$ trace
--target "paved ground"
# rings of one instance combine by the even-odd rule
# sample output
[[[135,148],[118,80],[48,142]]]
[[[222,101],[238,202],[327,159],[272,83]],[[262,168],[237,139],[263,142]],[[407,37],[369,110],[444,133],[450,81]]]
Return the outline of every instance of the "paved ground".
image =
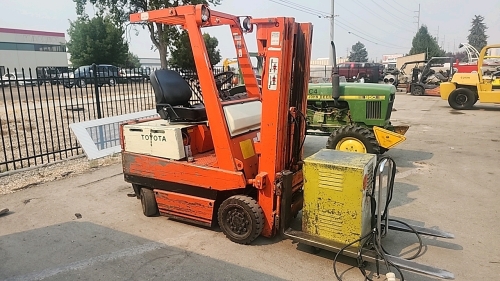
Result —
[[[332,265],[333,254],[325,252],[314,254],[309,247],[295,244],[288,240],[259,238],[255,245],[243,246],[232,243],[219,231],[206,229],[169,220],[163,217],[146,218],[142,214],[139,200],[127,197],[132,188],[122,180],[121,165],[113,165],[82,175],[42,185],[0,197],[0,207],[10,208],[13,212],[0,218],[0,279],[11,280],[302,280],[335,280]],[[500,280],[499,204],[497,192],[498,172],[498,160],[500,156],[500,105],[477,106],[477,110],[458,112],[450,110],[446,102],[436,97],[416,97],[399,94],[396,101],[395,123],[411,124],[406,142],[387,153],[395,159],[399,168],[391,212],[393,216],[418,225],[437,227],[455,234],[457,239],[449,240],[423,238],[427,246],[418,261],[444,268],[453,272],[458,280]],[[416,238],[410,234],[390,233],[384,242],[390,252],[407,255],[415,247]],[[338,267],[345,280],[363,280],[352,259],[342,258]],[[325,137],[308,137],[305,145],[308,155],[324,146]],[[428,281],[434,279],[406,272],[406,280]]]

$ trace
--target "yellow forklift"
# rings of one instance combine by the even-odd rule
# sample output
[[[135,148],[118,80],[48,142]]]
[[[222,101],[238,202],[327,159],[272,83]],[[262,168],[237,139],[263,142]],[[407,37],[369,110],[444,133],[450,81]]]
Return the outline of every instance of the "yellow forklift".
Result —
[[[487,45],[481,50],[477,65],[477,72],[473,73],[455,73],[450,82],[445,82],[440,84],[440,95],[443,100],[447,100],[449,104],[453,109],[462,110],[471,110],[478,100],[482,103],[500,103],[500,66],[494,71],[489,70],[485,71],[483,66],[486,59],[500,59],[500,55],[492,55],[494,49],[498,54],[500,49],[500,44],[496,44],[494,45]]]
[[[188,31],[201,87],[202,100],[197,103],[190,103],[193,92],[178,72],[164,69],[154,71],[150,77],[156,100],[157,118],[131,121],[120,126],[120,134],[124,179],[131,185],[146,217],[159,215],[207,227],[219,226],[229,240],[241,244],[250,244],[259,236],[268,237],[281,236],[358,259],[361,269],[365,261],[386,265],[388,281],[395,278],[394,268],[402,275],[402,269],[445,279],[454,279],[451,272],[391,255],[383,249],[382,239],[390,229],[437,237],[453,238],[452,234],[432,229],[422,228],[391,219],[388,215],[388,207],[392,197],[396,167],[394,161],[388,156],[323,149],[304,160],[303,150],[307,126],[306,120],[307,94],[313,26],[309,23],[301,23],[290,17],[253,18],[236,16],[213,10],[202,4],[174,7],[129,15],[132,22],[149,22],[180,26]],[[239,93],[229,94],[222,86],[234,76],[233,72],[213,74],[200,28],[212,26],[230,26],[239,65],[246,84],[237,87]],[[258,83],[251,64],[245,36],[255,30],[258,52],[263,61],[262,85]],[[339,74],[332,73],[334,102],[339,103]]]

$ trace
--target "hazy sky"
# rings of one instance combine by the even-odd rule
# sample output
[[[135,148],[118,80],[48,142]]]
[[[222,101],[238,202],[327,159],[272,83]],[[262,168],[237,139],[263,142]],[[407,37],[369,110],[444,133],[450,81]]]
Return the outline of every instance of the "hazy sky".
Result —
[[[483,15],[487,27],[488,43],[500,43],[500,0],[422,0],[418,1],[402,0],[335,0],[336,25],[334,31],[338,56],[344,56],[349,48],[359,40],[364,43],[371,59],[380,59],[384,54],[407,53],[411,47],[411,41],[417,30],[416,12],[420,3],[420,23],[427,25],[432,35],[439,36],[439,42],[445,50],[454,51],[460,42],[466,42],[472,18],[476,15]],[[234,0],[222,0],[222,4],[214,8],[220,11],[237,15],[250,15],[255,18],[260,17],[286,16],[295,17],[297,21],[312,22],[314,26],[312,58],[328,57],[330,29],[330,20],[321,16],[329,15],[331,0],[254,0],[250,1]],[[27,29],[67,33],[69,21],[76,19],[75,6],[72,0],[53,0],[49,1],[29,0],[0,0],[3,14],[0,18],[0,27]],[[151,43],[146,31],[141,30],[137,37],[134,31],[128,32],[127,36],[132,52],[142,57],[158,57],[158,53],[151,50]],[[219,38],[219,45],[223,58],[236,56],[228,27],[218,27],[203,30]],[[249,51],[255,50],[255,34],[246,36]],[[301,10],[284,6],[292,6],[293,2],[305,7]],[[93,13],[90,6],[88,12]]]

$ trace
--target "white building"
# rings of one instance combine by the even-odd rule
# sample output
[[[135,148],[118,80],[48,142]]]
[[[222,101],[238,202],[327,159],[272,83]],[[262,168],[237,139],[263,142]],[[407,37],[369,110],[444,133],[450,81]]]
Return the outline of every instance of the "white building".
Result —
[[[396,68],[397,66],[397,59],[404,56],[404,54],[387,54],[382,56],[382,63],[385,67],[386,68]]]
[[[160,58],[139,58],[140,63],[142,68],[160,69],[161,67],[161,63]]]
[[[29,75],[30,67],[32,75],[36,76],[36,69],[43,67],[68,67],[68,60],[65,46],[66,42],[64,33],[14,29],[0,28],[0,73],[3,75],[9,69],[9,73],[20,72],[24,69],[25,73]]]

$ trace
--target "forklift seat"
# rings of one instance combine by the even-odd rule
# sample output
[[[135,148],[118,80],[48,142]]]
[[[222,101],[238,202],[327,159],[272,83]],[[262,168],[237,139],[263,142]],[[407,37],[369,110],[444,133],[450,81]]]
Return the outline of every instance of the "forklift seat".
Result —
[[[171,70],[160,69],[152,72],[150,76],[151,83],[156,97],[156,107],[157,111],[162,118],[173,122],[177,121],[184,122],[195,122],[206,121],[207,117],[205,107],[202,103],[190,104],[190,102],[192,95],[192,90],[190,86],[178,72]]]

